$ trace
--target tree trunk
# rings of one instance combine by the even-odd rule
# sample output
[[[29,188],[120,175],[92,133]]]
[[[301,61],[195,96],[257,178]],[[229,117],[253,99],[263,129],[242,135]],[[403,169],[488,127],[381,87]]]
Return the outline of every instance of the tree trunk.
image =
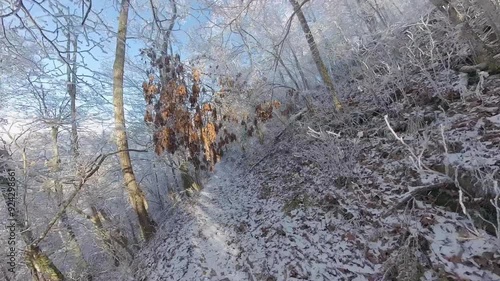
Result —
[[[166,166],[170,166],[173,177],[176,185],[177,190],[178,192],[181,188],[179,182],[178,178],[177,180],[176,172],[174,168],[174,162],[170,154],[167,154],[168,165],[165,160],[163,160]]]
[[[52,159],[49,162],[49,167],[52,172],[56,172],[60,171],[60,159],[58,145],[58,140],[59,126],[55,125],[54,124],[51,128],[52,147],[53,153]]]
[[[377,22],[375,18],[371,13],[367,11],[366,2],[365,0],[357,0],[356,2],[358,6],[357,9],[359,14],[358,15],[360,14],[361,19],[364,21],[367,28],[370,33],[372,34],[376,33],[377,29]]]
[[[40,247],[31,245],[34,240],[31,229],[24,220],[23,208],[18,208],[18,210],[13,217],[16,227],[19,231],[24,242],[27,246],[24,252],[24,258],[26,266],[30,269],[33,280],[40,281],[60,281],[64,280],[64,276],[54,264],[47,255],[43,253]],[[12,170],[8,161],[10,161],[11,157],[8,151],[4,148],[0,148],[0,175],[7,171],[7,175]],[[16,189],[16,193],[19,193],[17,189],[17,183],[0,176],[0,185],[5,185],[8,187],[11,182],[16,184],[14,188]],[[27,170],[27,158],[23,149],[23,166],[24,180],[26,180]],[[11,202],[6,193],[2,192],[2,195],[8,207]],[[7,189],[2,187],[2,191]],[[21,205],[26,203],[21,201]]]
[[[128,149],[128,143],[126,131],[124,110],[123,93],[124,66],[125,60],[125,46],[129,5],[129,0],[122,0],[119,20],[116,51],[113,69],[114,74],[113,83],[113,100],[115,115],[115,123],[116,143],[119,151],[122,151],[118,154],[124,178],[126,187],[129,196],[129,200],[138,217],[139,223],[143,237],[147,241],[151,239],[155,231],[154,223],[150,218],[148,212],[146,199],[136,180],[132,166],[130,156]]]
[[[195,177],[191,176],[187,162],[183,162],[180,167],[179,169],[181,173],[181,178],[183,183],[184,191],[188,196],[192,196],[195,192],[197,192],[202,189],[196,180]]]
[[[295,0],[288,0],[292,5],[301,25],[313,57],[313,59],[324,83],[326,87],[332,96],[334,106],[337,111],[341,111],[342,106],[337,96],[337,93],[332,80],[322,59],[320,55],[319,50],[316,44],[313,36],[310,29],[307,21],[301,9],[301,5]]]
[[[388,26],[386,18],[382,15],[381,10],[379,6],[375,0],[375,5],[368,0],[357,0],[359,6],[363,15],[363,16],[367,16],[372,20],[369,20],[375,28],[378,24],[376,18],[383,24],[383,25],[386,29]],[[375,17],[373,14],[377,15],[375,19]],[[371,10],[372,12],[368,11]]]
[[[80,245],[69,219],[68,215],[66,211],[64,211],[61,216],[59,223],[60,229],[59,233],[62,240],[71,253],[73,253],[76,258],[77,262],[76,267],[79,271],[82,277],[85,276],[86,280],[93,280],[93,278],[89,271],[89,266],[83,255]],[[56,181],[56,184],[60,185],[57,192],[56,196],[60,198],[63,196],[62,185]],[[58,203],[62,205],[63,199],[59,199]]]
[[[69,251],[73,253],[77,261],[77,269],[81,270],[83,276],[85,276],[87,280],[93,280],[92,276],[89,272],[89,267],[87,262],[84,257],[79,243],[75,233],[71,225],[66,211],[63,211],[59,223],[61,227],[59,232],[62,239],[69,249]],[[64,200],[64,193],[63,186],[58,178],[57,172],[59,172],[61,160],[60,159],[58,145],[58,139],[59,127],[55,125],[51,127],[51,133],[53,149],[53,158],[51,161],[53,162],[54,182],[54,187],[55,195],[58,205],[62,204]],[[63,234],[63,230],[65,230]]]
[[[47,256],[42,252],[38,246],[33,246],[29,245],[25,251],[25,257],[26,265],[31,269],[32,273],[33,279],[38,281],[63,281],[64,277],[63,275]]]
[[[120,265],[120,261],[124,260],[127,258],[124,254],[125,251],[132,259],[134,256],[134,254],[128,245],[128,239],[119,231],[115,231],[107,230],[104,225],[104,221],[107,220],[103,212],[99,210],[94,206],[90,205],[90,207],[92,214],[90,215],[81,210],[77,208],[72,208],[75,212],[81,215],[92,223],[99,237],[103,243],[105,249],[112,258],[114,265],[118,267]],[[120,246],[123,251],[119,251],[119,248],[115,247],[115,245]]]
[[[109,244],[114,254],[114,258],[119,260],[117,265],[118,267],[120,259],[125,261],[126,257],[123,252],[119,252],[117,248],[114,244],[115,244],[121,247],[121,249],[129,255],[132,260],[134,256],[133,251],[129,247],[128,239],[123,235],[119,228],[114,228],[105,232],[104,222],[109,220],[108,216],[101,210],[99,210],[93,206],[91,207],[92,213],[92,217],[91,219],[94,224],[99,230],[104,231],[102,234],[102,237],[108,239],[106,240],[114,243]]]
[[[287,66],[285,64],[280,55],[278,50],[275,50],[276,54],[274,53],[271,54],[276,58],[279,63],[284,69],[290,79],[295,86],[298,91],[300,88],[298,83]]]
[[[298,91],[300,89],[299,85],[295,78],[293,76],[291,72],[288,68],[284,63],[284,62],[280,56],[277,56],[277,58],[279,62],[285,70],[285,71],[290,79],[292,81]]]
[[[67,58],[68,62],[69,62],[71,58],[72,66],[68,63],[67,68],[67,88],[69,96],[71,101],[70,105],[71,109],[71,149],[72,153],[75,163],[74,163],[76,168],[76,159],[78,156],[78,135],[77,131],[76,110],[76,66],[77,44],[77,35],[73,35],[76,37],[71,41],[71,34],[68,33],[67,36],[68,40],[67,45],[67,51],[68,49]],[[71,46],[73,49],[73,56],[74,57],[70,58],[70,54]]]

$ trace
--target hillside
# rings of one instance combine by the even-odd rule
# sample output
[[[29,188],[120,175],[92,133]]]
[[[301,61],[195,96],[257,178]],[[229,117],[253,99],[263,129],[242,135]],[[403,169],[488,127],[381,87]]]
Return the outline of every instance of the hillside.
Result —
[[[309,113],[259,153],[243,156],[236,154],[216,166],[216,171],[200,194],[191,200],[181,203],[164,225],[164,229],[139,258],[137,280],[407,280],[500,280],[500,259],[497,232],[494,226],[499,210],[494,208],[495,199],[488,189],[482,187],[498,181],[500,161],[500,76],[486,77],[481,95],[462,96],[457,92],[450,93],[446,100],[446,110],[437,108],[434,98],[415,104],[404,104],[404,109],[387,119],[395,132],[406,144],[399,142],[388,128],[383,116],[372,110],[360,110],[362,122],[354,128],[345,124],[345,120],[355,115],[346,113],[343,120],[333,121],[335,135],[323,131],[319,133],[305,127]],[[420,157],[416,162],[409,159],[412,153]],[[466,209],[465,216],[460,201]]]

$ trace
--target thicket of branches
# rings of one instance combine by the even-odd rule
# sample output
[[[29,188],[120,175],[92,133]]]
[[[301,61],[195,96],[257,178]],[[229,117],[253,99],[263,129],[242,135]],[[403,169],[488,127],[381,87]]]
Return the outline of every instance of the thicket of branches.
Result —
[[[401,118],[406,107],[434,103],[440,111],[451,97],[480,94],[485,77],[500,72],[500,3],[496,0],[468,0],[396,1],[390,0],[246,1],[202,1],[193,8],[189,1],[169,0],[167,5],[157,1],[130,1],[102,3],[95,1],[16,1],[0,4],[0,77],[2,148],[3,178],[9,170],[17,171],[18,201],[19,254],[18,280],[93,280],[114,279],[133,274],[129,266],[137,252],[148,238],[141,234],[141,225],[136,219],[138,198],[151,221],[149,227],[155,228],[154,220],[160,224],[187,190],[200,187],[207,174],[228,150],[235,157],[251,156],[256,162],[264,156],[257,152],[275,141],[292,128],[321,140],[304,151],[304,156],[345,177],[353,176],[355,156],[361,151],[356,140],[360,133],[393,135],[386,129],[363,127],[373,117]],[[115,41],[119,31],[113,17],[127,5],[130,9],[128,28],[124,69],[114,72],[123,75],[125,126],[118,128],[127,134],[128,149],[117,148],[110,119],[116,106],[112,104],[113,77],[109,66],[114,59]],[[137,188],[132,193],[123,177],[124,169],[116,165],[125,153],[130,153]],[[484,182],[484,188],[493,195],[498,194],[489,180]],[[324,150],[353,152],[349,154],[325,154]],[[350,139],[334,139],[339,131]],[[8,280],[12,280],[5,267],[1,269]],[[338,98],[340,106],[332,103],[332,95]],[[439,146],[444,141],[438,137],[435,141]],[[2,220],[7,214],[2,204]],[[422,119],[411,126],[418,127]]]

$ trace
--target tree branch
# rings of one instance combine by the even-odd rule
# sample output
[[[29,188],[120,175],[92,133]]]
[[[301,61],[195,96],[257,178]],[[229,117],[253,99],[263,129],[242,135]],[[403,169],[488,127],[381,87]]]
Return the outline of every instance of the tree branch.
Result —
[[[91,10],[92,6],[92,0],[88,0],[89,6],[83,18],[81,25],[85,25],[84,24]],[[82,9],[83,9],[85,5],[85,1],[83,1],[82,4]]]
[[[53,218],[48,224],[46,228],[42,233],[39,238],[38,238],[30,244],[35,247],[44,239],[55,224],[61,217],[77,195],[81,190],[89,178],[93,176],[100,168],[105,159],[113,155],[127,151],[142,152],[148,152],[146,150],[127,149],[129,150],[121,150],[114,152],[102,155],[102,154],[98,156],[95,160],[95,162],[91,165],[91,169],[82,177],[78,185],[68,198],[63,202],[61,207],[57,214]]]

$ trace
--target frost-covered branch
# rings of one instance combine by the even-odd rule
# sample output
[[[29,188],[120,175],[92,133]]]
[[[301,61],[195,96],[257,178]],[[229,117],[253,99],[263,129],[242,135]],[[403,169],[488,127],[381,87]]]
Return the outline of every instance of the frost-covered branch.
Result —
[[[140,150],[130,149],[128,150],[122,150],[106,154],[102,154],[98,156],[90,166],[90,169],[86,173],[81,179],[79,183],[75,188],[75,189],[70,195],[62,204],[61,208],[48,224],[46,228],[42,233],[36,240],[31,243],[32,246],[36,246],[44,239],[55,224],[61,217],[81,190],[90,177],[92,177],[100,168],[102,164],[108,157],[124,152],[128,151],[141,152],[148,152],[145,150]]]

